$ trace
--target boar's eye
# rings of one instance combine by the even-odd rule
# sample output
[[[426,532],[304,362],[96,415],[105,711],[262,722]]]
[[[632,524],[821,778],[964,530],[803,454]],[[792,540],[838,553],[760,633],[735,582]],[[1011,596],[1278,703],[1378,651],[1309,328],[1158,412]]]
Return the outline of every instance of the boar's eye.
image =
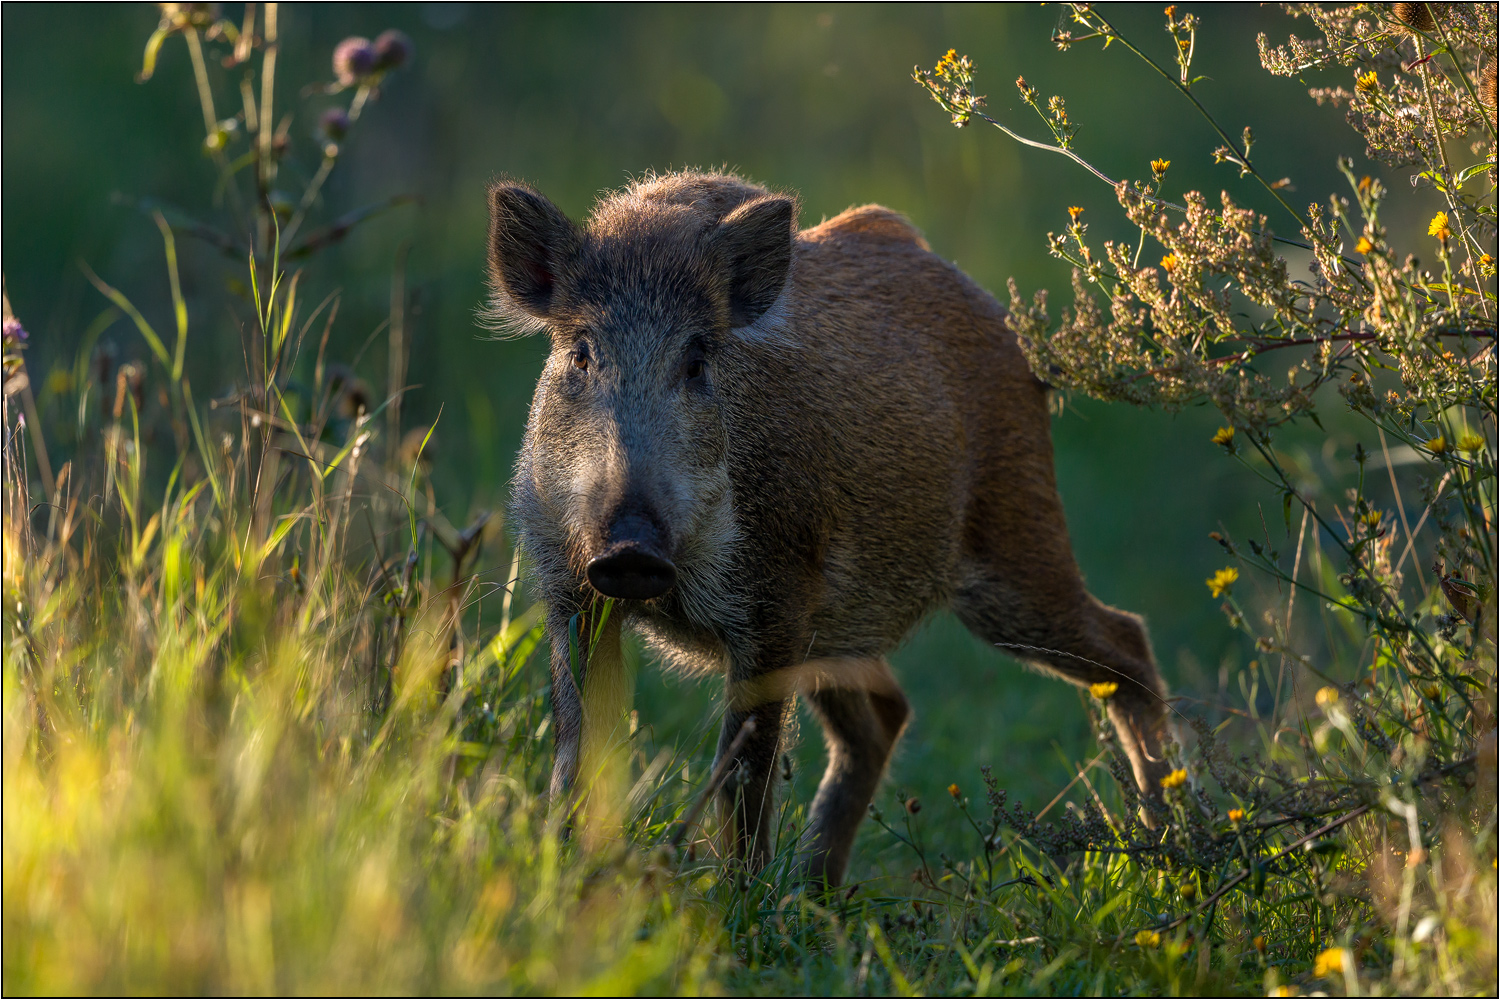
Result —
[[[702,381],[706,370],[706,364],[704,352],[701,346],[694,344],[689,350],[684,360],[683,374],[686,381],[690,383],[697,383]]]
[[[574,367],[585,372],[589,367],[590,359],[587,342],[580,342],[575,349],[572,355],[572,363]]]

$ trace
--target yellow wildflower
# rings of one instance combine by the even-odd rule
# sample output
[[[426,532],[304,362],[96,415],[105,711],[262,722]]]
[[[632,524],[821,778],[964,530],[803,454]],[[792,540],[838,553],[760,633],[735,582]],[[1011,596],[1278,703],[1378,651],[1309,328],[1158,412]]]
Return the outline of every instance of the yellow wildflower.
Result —
[[[1355,248],[1356,252],[1363,254],[1368,254],[1374,247],[1374,245],[1367,236],[1362,235],[1357,242]]]
[[[1267,944],[1266,939],[1264,935],[1256,935],[1253,939],[1252,943],[1256,951],[1263,954],[1265,952]]]
[[[1092,696],[1097,699],[1102,701],[1107,700],[1116,693],[1119,685],[1115,682],[1099,682],[1090,685],[1089,690]]]
[[[1150,164],[1153,176],[1159,179],[1166,173],[1170,165],[1170,161],[1166,159],[1153,159]]]
[[[1187,780],[1187,771],[1184,769],[1176,769],[1171,772],[1160,780],[1160,784],[1163,789],[1173,789],[1181,786],[1185,784]]]
[[[1245,813],[1243,809],[1235,808],[1228,810],[1227,816],[1230,822],[1234,824],[1239,824],[1245,818]]]
[[[1211,592],[1212,598],[1217,598],[1226,593],[1237,580],[1239,576],[1238,570],[1232,566],[1215,572],[1214,576],[1205,581]]]
[[[1427,449],[1434,454],[1439,455],[1446,453],[1449,449],[1449,445],[1444,436],[1439,435],[1425,442]]]
[[[1144,948],[1157,948],[1160,944],[1161,938],[1159,932],[1148,930],[1142,930],[1136,933],[1134,940],[1137,946]]]
[[[1453,236],[1452,231],[1449,225],[1449,219],[1447,213],[1443,211],[1438,211],[1429,224],[1429,235],[1445,241]]]
[[[1423,693],[1429,700],[1438,701],[1442,694],[1442,690],[1440,686],[1436,684],[1426,686],[1423,690]]]
[[[1355,86],[1358,93],[1368,93],[1377,89],[1378,85],[1378,76],[1374,69],[1357,77]]]
[[[1479,257],[1477,263],[1480,270],[1487,275],[1494,273],[1495,269],[1495,258],[1486,252]]]
[[[1320,688],[1315,695],[1316,704],[1321,708],[1326,709],[1339,701],[1340,693],[1338,689],[1330,685]]]
[[[1191,881],[1184,881],[1179,887],[1179,891],[1180,895],[1184,901],[1191,902],[1196,898],[1197,892],[1197,886]]]
[[[955,799],[959,799],[961,795],[960,787],[955,783],[953,783],[948,786],[948,793]]]
[[[1170,274],[1176,267],[1178,262],[1175,253],[1170,253],[1161,259],[1160,265],[1164,270]]]
[[[1268,995],[1269,997],[1278,998],[1296,997],[1300,995],[1297,987],[1292,985],[1281,985],[1272,989]]]
[[[1235,430],[1233,426],[1219,428],[1212,439],[1212,443],[1223,446],[1228,447],[1232,445],[1235,435]]]
[[[1084,207],[1074,206],[1070,206],[1067,210],[1072,220],[1076,222],[1084,211]]]
[[[1314,975],[1318,977],[1329,977],[1336,974],[1341,974],[1344,966],[1345,953],[1343,948],[1331,948],[1323,951],[1315,958]]]
[[[1483,436],[1471,431],[1462,435],[1457,443],[1459,450],[1469,453],[1478,452],[1485,446],[1485,440]]]

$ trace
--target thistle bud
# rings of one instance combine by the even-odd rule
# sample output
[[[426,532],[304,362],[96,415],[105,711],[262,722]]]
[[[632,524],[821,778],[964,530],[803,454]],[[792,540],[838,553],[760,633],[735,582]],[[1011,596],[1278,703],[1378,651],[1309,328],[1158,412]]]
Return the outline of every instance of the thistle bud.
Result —
[[[321,115],[319,123],[319,129],[322,137],[331,142],[341,141],[347,133],[350,127],[350,121],[346,112],[341,108],[330,108]]]
[[[368,39],[358,36],[351,36],[339,43],[333,53],[333,70],[340,85],[347,87],[361,83],[376,70],[377,58],[376,51]]]
[[[396,29],[388,29],[380,34],[374,42],[375,69],[382,71],[397,69],[408,61],[413,51],[412,42],[406,34]]]

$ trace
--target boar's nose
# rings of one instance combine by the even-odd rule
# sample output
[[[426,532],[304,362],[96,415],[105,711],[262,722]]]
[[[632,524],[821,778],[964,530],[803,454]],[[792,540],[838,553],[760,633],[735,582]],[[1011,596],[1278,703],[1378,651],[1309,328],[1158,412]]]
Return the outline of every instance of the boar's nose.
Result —
[[[661,538],[664,533],[657,519],[634,504],[630,504],[614,516],[604,550],[587,564],[586,571],[589,582],[598,592],[608,597],[635,600],[649,600],[666,594],[675,584],[677,572],[672,562],[662,554]]]
[[[623,542],[615,545],[588,563],[586,570],[589,582],[595,590],[607,597],[635,600],[649,600],[667,593],[674,585],[677,573],[673,563],[635,542]]]

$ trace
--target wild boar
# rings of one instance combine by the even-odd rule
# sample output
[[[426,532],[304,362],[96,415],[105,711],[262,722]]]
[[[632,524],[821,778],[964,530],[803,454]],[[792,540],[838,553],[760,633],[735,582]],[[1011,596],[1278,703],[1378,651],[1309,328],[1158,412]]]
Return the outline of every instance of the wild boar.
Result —
[[[1073,555],[1054,477],[1046,388],[1030,371],[997,301],[929,246],[905,217],[880,206],[858,207],[799,231],[797,200],[730,175],[683,172],[646,178],[603,198],[580,226],[528,185],[506,181],[492,185],[489,265],[492,321],[513,332],[547,332],[552,346],[536,390],[515,477],[511,516],[547,609],[556,749],[553,794],[570,790],[592,742],[619,723],[620,628],[635,628],[671,667],[725,675],[729,691],[718,753],[733,770],[721,793],[733,849],[753,868],[767,860],[777,757],[788,698],[801,691],[823,725],[829,758],[798,851],[807,879],[832,884],[842,880],[855,834],[911,712],[885,657],[925,617],[946,606],[978,637],[1077,684],[1118,683],[1107,709],[1140,786],[1153,792],[1163,774],[1164,690],[1141,618],[1104,605],[1087,592]]]

